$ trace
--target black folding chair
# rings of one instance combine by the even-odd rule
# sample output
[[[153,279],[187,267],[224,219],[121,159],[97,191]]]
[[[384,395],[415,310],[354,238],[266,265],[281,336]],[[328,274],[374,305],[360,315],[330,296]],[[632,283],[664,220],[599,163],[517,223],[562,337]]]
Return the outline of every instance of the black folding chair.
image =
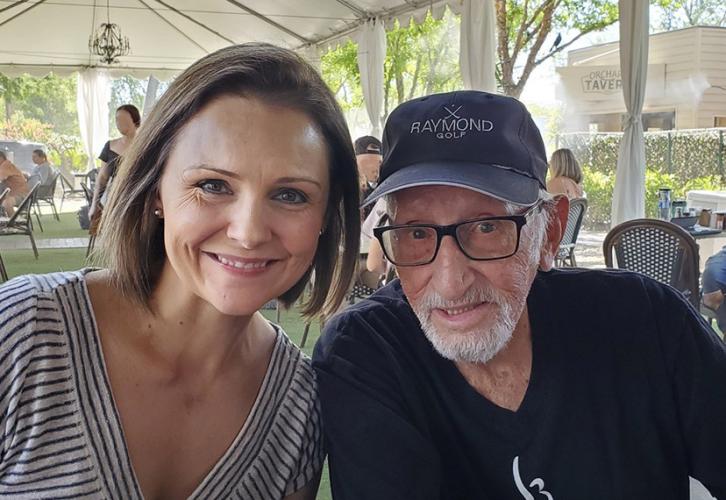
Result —
[[[33,236],[31,214],[31,210],[35,194],[39,184],[36,184],[22,201],[15,212],[12,217],[8,218],[4,217],[0,219],[0,236],[27,235],[30,239],[34,254],[36,259],[38,258],[38,250]]]
[[[83,183],[81,183],[81,187],[75,188],[75,177],[70,180],[61,174],[60,179],[62,190],[62,196],[60,204],[60,211],[62,211],[63,203],[67,197],[68,198],[79,197],[84,196]]]
[[[45,184],[41,184],[36,191],[34,203],[36,216],[40,224],[39,216],[41,212],[40,207],[41,202],[45,203],[51,207],[53,215],[57,221],[60,221],[59,214],[55,204],[55,193],[58,180],[60,176],[60,172],[56,171],[49,180],[49,182]]]

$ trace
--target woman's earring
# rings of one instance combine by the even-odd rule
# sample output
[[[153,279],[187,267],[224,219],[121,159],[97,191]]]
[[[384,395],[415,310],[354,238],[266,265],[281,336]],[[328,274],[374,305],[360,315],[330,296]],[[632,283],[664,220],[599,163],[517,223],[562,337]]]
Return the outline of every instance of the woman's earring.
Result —
[[[163,219],[163,212],[161,208],[156,208],[153,213],[154,213],[155,216],[160,219]]]

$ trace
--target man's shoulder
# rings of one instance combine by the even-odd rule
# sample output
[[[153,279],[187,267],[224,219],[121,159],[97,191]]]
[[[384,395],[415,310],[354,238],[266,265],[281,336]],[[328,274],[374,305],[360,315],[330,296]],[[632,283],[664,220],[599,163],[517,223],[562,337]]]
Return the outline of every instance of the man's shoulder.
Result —
[[[542,286],[564,292],[570,292],[574,293],[583,292],[590,296],[595,295],[611,294],[614,290],[618,290],[649,294],[654,293],[669,293],[670,287],[640,273],[618,269],[610,269],[557,268],[547,272],[539,272],[535,280],[535,287]],[[610,297],[617,301],[619,297]]]
[[[540,272],[535,279],[532,289],[532,296],[538,301],[545,301],[552,307],[566,310],[568,316],[588,315],[588,320],[593,321],[600,317],[606,321],[614,321],[618,318],[629,317],[634,321],[636,316],[642,316],[665,318],[691,313],[696,314],[684,294],[670,286],[639,273],[616,269],[555,269],[548,272]],[[598,318],[590,317],[593,313]]]
[[[347,307],[328,321],[315,348],[314,360],[318,360],[330,353],[336,346],[342,343],[397,343],[414,335],[419,329],[419,324],[404,295],[399,280],[395,280],[374,293],[370,297]]]

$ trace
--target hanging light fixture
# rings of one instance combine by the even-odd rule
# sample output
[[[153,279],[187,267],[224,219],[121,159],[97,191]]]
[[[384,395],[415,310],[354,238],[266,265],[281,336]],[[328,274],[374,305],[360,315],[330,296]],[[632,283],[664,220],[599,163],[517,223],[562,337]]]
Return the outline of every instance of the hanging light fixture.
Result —
[[[119,26],[110,22],[110,13],[109,0],[107,0],[107,22],[101,24],[94,34],[89,39],[89,50],[94,54],[100,56],[102,63],[111,64],[118,62],[118,57],[127,55],[130,51],[129,39],[122,35]]]

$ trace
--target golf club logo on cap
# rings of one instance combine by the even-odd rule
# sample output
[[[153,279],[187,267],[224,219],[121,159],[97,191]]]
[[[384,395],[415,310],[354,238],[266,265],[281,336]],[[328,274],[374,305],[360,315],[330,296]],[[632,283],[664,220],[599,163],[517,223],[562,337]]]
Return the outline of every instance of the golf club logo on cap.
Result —
[[[430,119],[412,122],[410,128],[410,134],[422,134],[427,133],[432,134],[439,139],[458,139],[470,132],[489,132],[494,129],[494,125],[492,121],[480,118],[466,117],[462,116],[462,111],[463,105],[453,106],[448,106],[444,105],[443,109],[446,115],[442,118]]]

